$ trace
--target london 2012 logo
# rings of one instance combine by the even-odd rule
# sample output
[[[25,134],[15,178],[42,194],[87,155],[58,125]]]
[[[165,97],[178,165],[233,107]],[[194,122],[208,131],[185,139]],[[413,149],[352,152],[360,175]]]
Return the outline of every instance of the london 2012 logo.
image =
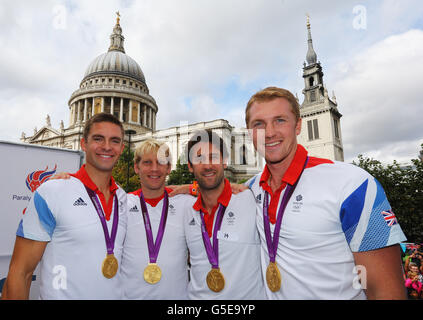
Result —
[[[31,192],[34,192],[41,184],[45,182],[56,172],[57,164],[56,164],[53,170],[49,171],[46,170],[48,170],[48,166],[47,165],[46,169],[32,172],[27,176],[26,181],[26,185]]]

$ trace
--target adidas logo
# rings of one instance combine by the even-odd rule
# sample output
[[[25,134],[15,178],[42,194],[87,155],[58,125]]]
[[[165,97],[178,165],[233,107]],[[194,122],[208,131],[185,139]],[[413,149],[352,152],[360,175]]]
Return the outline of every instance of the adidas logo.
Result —
[[[136,205],[130,209],[129,212],[139,212],[139,208],[138,210],[137,205]]]
[[[256,196],[256,203],[260,203],[259,204],[261,203],[261,197],[262,199],[261,194],[260,194]]]
[[[189,225],[194,226],[195,224],[195,220],[193,217],[191,221],[190,221]]]
[[[73,206],[85,206],[87,205],[81,197],[79,198],[74,202]]]

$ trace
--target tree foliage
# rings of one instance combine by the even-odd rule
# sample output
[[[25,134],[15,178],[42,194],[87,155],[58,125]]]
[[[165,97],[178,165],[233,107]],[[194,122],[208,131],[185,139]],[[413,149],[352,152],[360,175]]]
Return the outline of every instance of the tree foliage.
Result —
[[[177,164],[175,169],[174,171],[173,169],[169,175],[168,181],[168,185],[175,185],[190,184],[195,179],[193,174],[189,171],[188,166],[188,164],[181,164],[181,159],[177,159]]]
[[[411,165],[403,166],[396,161],[385,166],[380,161],[358,155],[358,163],[352,162],[367,171],[377,179],[383,187],[393,210],[402,228],[408,239],[407,242],[423,243],[423,161],[419,159],[411,159]],[[423,154],[423,145],[422,143],[420,153]]]
[[[117,184],[118,184],[127,192],[131,192],[136,190],[140,188],[139,176],[135,173],[134,166],[134,152],[131,150],[129,153],[129,149],[126,145],[125,148],[121,156],[118,161],[113,170],[113,176]],[[128,165],[129,161],[129,183],[127,183]]]

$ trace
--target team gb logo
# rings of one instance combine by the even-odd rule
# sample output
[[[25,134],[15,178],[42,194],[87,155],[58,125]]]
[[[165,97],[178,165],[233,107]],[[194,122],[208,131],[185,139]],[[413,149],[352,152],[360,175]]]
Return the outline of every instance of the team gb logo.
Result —
[[[46,171],[48,170],[48,166],[43,170],[35,171],[29,174],[28,175],[26,179],[26,185],[31,192],[34,192],[40,185],[46,181],[56,172],[57,165],[57,163],[52,171]]]

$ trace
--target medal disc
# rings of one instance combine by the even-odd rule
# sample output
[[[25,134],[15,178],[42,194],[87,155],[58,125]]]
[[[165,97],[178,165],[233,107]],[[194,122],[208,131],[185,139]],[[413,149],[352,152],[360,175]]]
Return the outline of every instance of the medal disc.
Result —
[[[118,270],[118,261],[114,255],[109,253],[103,261],[102,266],[102,272],[104,276],[105,277],[109,279],[114,277],[116,274]]]
[[[275,292],[280,290],[281,286],[281,275],[275,262],[270,262],[267,268],[266,273],[266,281],[269,288],[272,292]]]
[[[210,289],[211,290],[215,292],[219,292],[224,289],[225,284],[225,280],[223,275],[220,271],[220,269],[218,269],[212,268],[207,275],[206,282],[207,280],[207,284]]]
[[[160,281],[162,274],[160,267],[155,263],[149,263],[145,269],[144,270],[144,278],[147,283],[154,284],[158,283]]]

